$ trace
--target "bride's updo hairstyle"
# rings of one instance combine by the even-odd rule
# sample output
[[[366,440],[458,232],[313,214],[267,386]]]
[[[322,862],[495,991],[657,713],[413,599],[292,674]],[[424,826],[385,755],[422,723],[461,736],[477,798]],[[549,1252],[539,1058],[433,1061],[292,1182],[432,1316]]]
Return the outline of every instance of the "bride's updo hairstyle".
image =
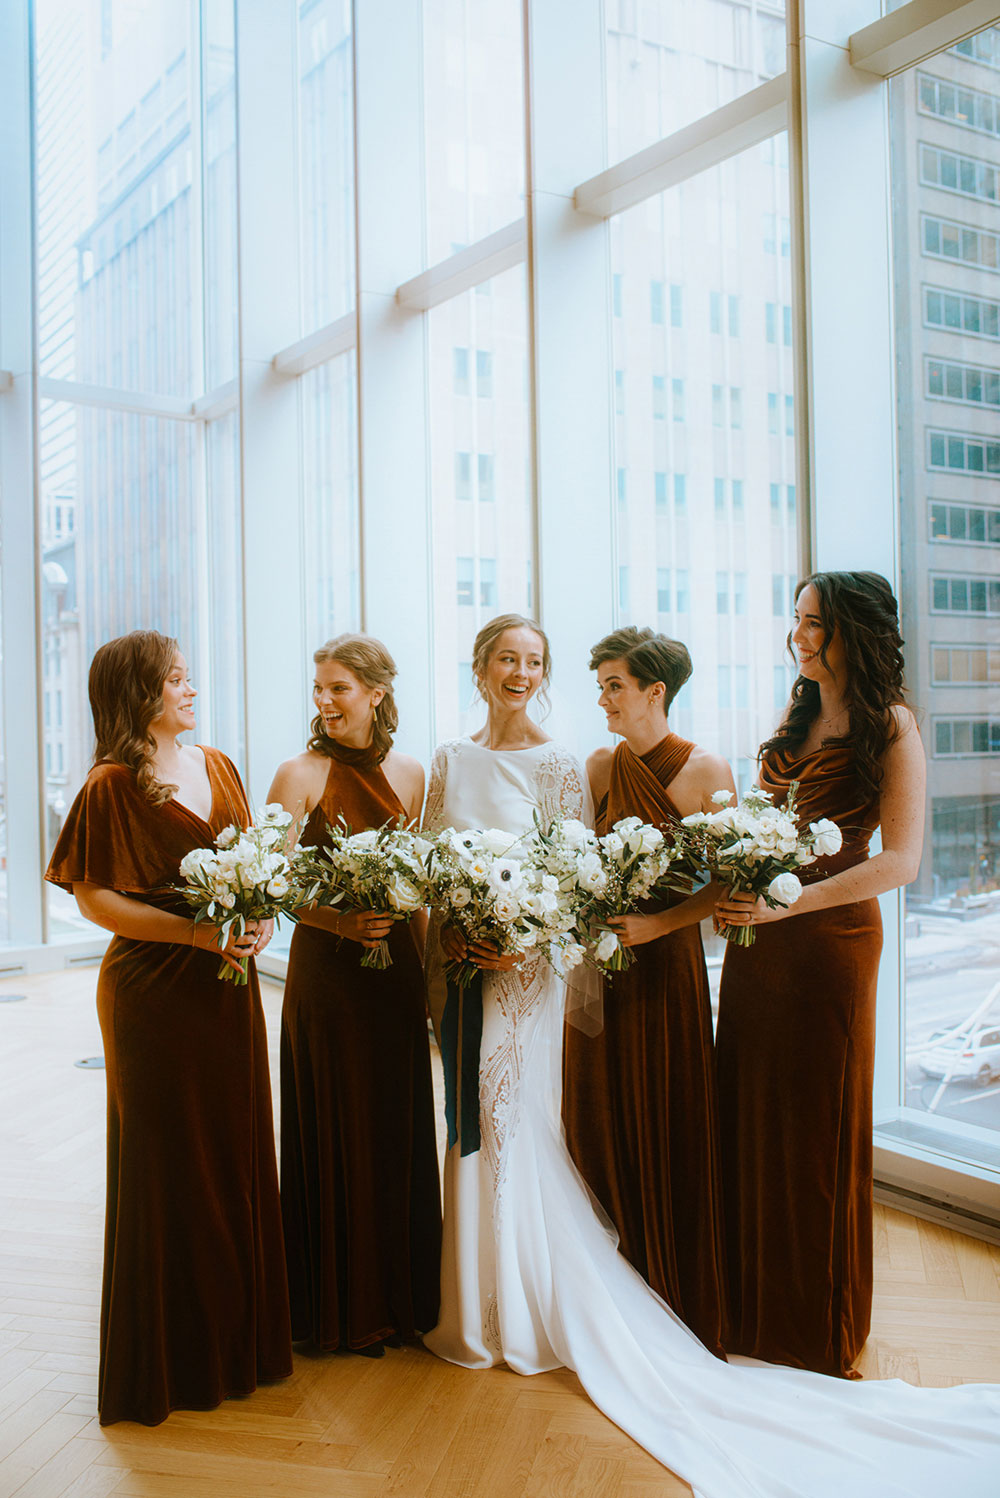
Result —
[[[472,664],[472,673],[479,692],[482,697],[482,681],[497,644],[503,633],[509,629],[525,628],[536,634],[542,641],[543,678],[537,697],[547,713],[549,707],[548,690],[551,678],[551,652],[548,638],[545,632],[535,620],[516,613],[508,613],[496,617],[484,625],[476,635],[473,647]]]
[[[382,688],[385,694],[374,711],[372,746],[377,763],[381,763],[390,751],[399,720],[392,684],[397,672],[396,663],[380,640],[361,634],[345,633],[327,641],[313,653],[314,663],[319,664],[335,661],[344,666],[369,690]],[[332,759],[335,753],[333,742],[326,734],[321,713],[312,720],[307,748]]]
[[[140,792],[155,806],[168,801],[178,787],[158,781],[152,764],[156,746],[149,727],[164,710],[163,687],[179,652],[178,641],[153,630],[137,630],[103,644],[95,653],[89,670],[88,690],[95,731],[94,763],[119,763],[134,772]]]
[[[665,685],[664,714],[668,713],[674,698],[693,673],[689,651],[683,643],[647,628],[640,629],[634,626],[627,626],[614,631],[593,646],[589,665],[592,672],[608,662],[620,660],[628,672],[644,690],[661,681]]]

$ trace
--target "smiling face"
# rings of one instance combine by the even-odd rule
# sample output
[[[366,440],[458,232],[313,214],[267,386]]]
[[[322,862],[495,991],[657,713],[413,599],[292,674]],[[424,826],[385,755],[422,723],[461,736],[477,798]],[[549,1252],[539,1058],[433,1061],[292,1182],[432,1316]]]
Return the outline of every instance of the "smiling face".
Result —
[[[316,663],[313,690],[313,701],[322,720],[324,733],[330,738],[349,747],[364,748],[371,742],[375,709],[385,694],[383,687],[369,688],[350,669],[337,660]]]
[[[162,688],[163,710],[152,721],[150,725],[157,733],[174,737],[195,727],[194,700],[197,694],[189,679],[187,664],[183,655],[177,652]]]
[[[814,586],[808,582],[800,592],[796,601],[791,638],[798,664],[799,674],[817,683],[832,684],[835,680],[842,684],[846,676],[846,655],[839,629],[835,627],[832,635],[828,637],[821,617],[819,596]],[[825,651],[825,663],[820,654],[821,650]]]
[[[608,730],[628,738],[630,734],[647,732],[653,723],[666,721],[664,708],[665,692],[664,682],[655,682],[646,688],[628,671],[623,659],[604,662],[597,667],[597,677],[600,693],[598,704],[606,712]]]
[[[520,626],[507,629],[497,639],[483,674],[479,680],[480,688],[489,708],[502,710],[506,714],[525,709],[542,684],[544,676],[544,642],[534,630]]]

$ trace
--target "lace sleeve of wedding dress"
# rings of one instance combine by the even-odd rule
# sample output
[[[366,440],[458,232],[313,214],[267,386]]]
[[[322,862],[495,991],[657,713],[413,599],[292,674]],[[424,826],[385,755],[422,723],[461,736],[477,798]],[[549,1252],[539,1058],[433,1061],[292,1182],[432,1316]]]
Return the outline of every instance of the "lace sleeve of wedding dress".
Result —
[[[536,793],[542,822],[547,824],[559,816],[577,818],[592,828],[594,821],[593,805],[586,774],[575,755],[554,742],[549,752],[539,762],[536,779]],[[565,1016],[569,1023],[586,1034],[595,1035],[603,1029],[603,982],[599,973],[588,964],[580,964],[567,975],[565,995]]]
[[[422,830],[431,834],[436,834],[444,829],[443,815],[447,774],[447,766],[453,744],[446,741],[437,747],[432,758],[428,788],[422,820]]]
[[[560,816],[582,820],[592,825],[593,818],[586,776],[577,758],[554,741],[545,755],[539,761],[536,776],[536,791],[540,816],[547,823]]]

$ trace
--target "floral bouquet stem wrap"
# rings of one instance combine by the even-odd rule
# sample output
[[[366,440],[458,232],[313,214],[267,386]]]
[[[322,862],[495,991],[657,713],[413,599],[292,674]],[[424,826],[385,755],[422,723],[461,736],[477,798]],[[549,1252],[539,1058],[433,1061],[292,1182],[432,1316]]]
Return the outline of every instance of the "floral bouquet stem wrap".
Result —
[[[715,813],[697,812],[683,819],[684,836],[692,859],[732,893],[747,893],[762,899],[771,908],[787,908],[797,901],[803,889],[795,870],[839,851],[843,834],[834,822],[824,818],[801,831],[796,820],[797,782],[791,782],[783,807],[772,807],[770,794],[754,786],[736,806],[729,806],[733,794],[721,790],[711,798],[721,808]],[[754,926],[719,925],[719,934],[736,945],[749,946],[757,939]]]
[[[405,921],[428,903],[429,893],[425,863],[432,847],[431,842],[404,828],[402,816],[397,823],[353,833],[343,820],[335,827],[328,827],[324,847],[305,850],[302,856],[313,884],[310,893],[314,904],[331,907],[342,903],[343,908],[386,913]],[[382,939],[375,947],[365,948],[359,962],[362,967],[384,970],[393,964],[388,939]]]
[[[295,921],[294,911],[307,897],[301,880],[301,861],[296,853],[287,851],[288,829],[293,819],[279,803],[266,804],[255,821],[245,830],[230,825],[217,836],[214,848],[193,849],[180,863],[180,874],[186,883],[175,887],[193,912],[196,925],[206,921],[219,926],[218,945],[223,950],[232,932],[241,937],[249,922],[276,919],[283,914]],[[244,958],[237,971],[224,959],[217,976],[240,985],[248,983],[248,958]]]

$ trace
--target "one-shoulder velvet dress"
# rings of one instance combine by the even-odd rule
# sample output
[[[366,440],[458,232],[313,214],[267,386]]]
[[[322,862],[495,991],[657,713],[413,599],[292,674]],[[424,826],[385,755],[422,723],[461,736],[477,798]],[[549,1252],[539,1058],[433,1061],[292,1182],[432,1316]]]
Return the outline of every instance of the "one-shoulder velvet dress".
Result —
[[[246,987],[217,978],[220,957],[211,950],[113,937],[98,978],[97,1004],[104,1044],[107,1086],[107,1198],[98,1398],[102,1425],[125,1419],[155,1425],[177,1408],[205,1409],[291,1373],[292,1359],[264,1018],[252,962]],[[213,801],[207,822],[176,800],[152,806],[124,765],[96,765],[70,811],[45,877],[66,890],[79,883],[93,883],[174,913],[188,915],[186,903],[168,887],[180,883],[179,863],[192,848],[210,846],[226,824],[248,824],[249,810],[237,772],[222,752],[204,748]]]
[[[726,1304],[720,1194],[717,1102],[709,986],[700,930],[695,924],[634,948],[635,963],[606,983],[602,1032],[590,1037],[569,1024],[565,1031],[563,1112],[568,1147],[580,1172],[618,1231],[621,1252],[710,1350],[721,1354]],[[621,742],[613,754],[607,798],[597,809],[597,830],[602,833],[630,814],[669,830],[680,819],[668,789],[695,746],[670,733],[642,757]]]
[[[319,1349],[363,1348],[391,1337],[410,1338],[436,1324],[439,1301],[441,1213],[423,971],[410,926],[399,921],[388,938],[393,965],[383,970],[361,967],[362,945],[300,923],[292,939],[283,1008],[281,1044],[281,1166],[282,1202],[294,1340],[310,1339]],[[322,846],[327,828],[342,817],[353,833],[395,821],[404,809],[370,752],[331,747],[334,753],[322,797],[302,831],[302,845]]]
[[[877,971],[883,938],[878,900],[870,899],[798,915],[759,927],[751,947],[728,946],[722,974],[717,1040],[725,1211],[734,1331],[730,1351],[846,1377],[869,1333],[872,1292],[872,1099]],[[801,825],[827,816],[843,831],[842,851],[801,871],[802,882],[812,882],[864,861],[879,818],[878,804],[860,786],[850,745],[840,740],[803,756],[787,749],[767,753],[759,780],[780,804],[791,781],[799,781],[798,814]]]

